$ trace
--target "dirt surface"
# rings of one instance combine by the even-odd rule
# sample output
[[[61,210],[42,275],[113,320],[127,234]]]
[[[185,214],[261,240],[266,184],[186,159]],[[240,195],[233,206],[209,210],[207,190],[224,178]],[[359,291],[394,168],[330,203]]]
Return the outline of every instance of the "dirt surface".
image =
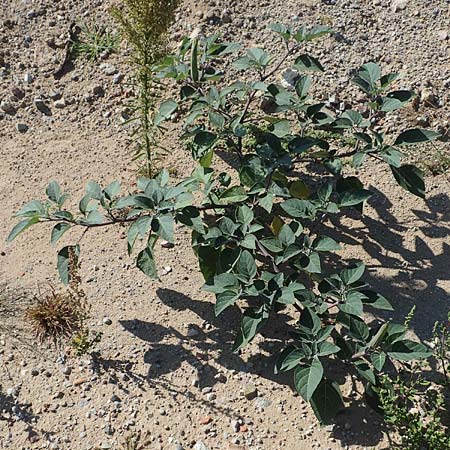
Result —
[[[199,290],[203,282],[190,246],[189,232],[180,228],[174,249],[157,248],[158,264],[172,269],[158,282],[151,282],[133,266],[133,259],[127,257],[124,228],[90,231],[82,240],[81,273],[85,290],[93,306],[89,328],[103,333],[97,357],[74,358],[36,344],[28,331],[18,327],[3,332],[0,341],[0,448],[15,450],[44,448],[65,450],[126,449],[125,438],[139,432],[148,433],[148,446],[142,448],[172,450],[191,449],[267,450],[391,448],[379,417],[357,400],[352,385],[342,376],[340,380],[346,403],[354,405],[338,417],[336,426],[320,428],[307,404],[293,394],[289,380],[273,376],[272,354],[285,343],[275,325],[238,355],[230,353],[236,312],[230,311],[218,320],[213,316],[212,298]],[[70,201],[74,206],[89,178],[104,184],[118,178],[126,188],[132,186],[136,175],[130,161],[127,130],[122,127],[131,93],[127,80],[126,50],[121,47],[118,54],[106,55],[96,63],[79,60],[58,80],[53,74],[60,68],[71,23],[80,20],[111,24],[107,14],[111,1],[30,1],[0,0],[0,99],[13,108],[0,111],[0,284],[7,286],[11,305],[18,294],[45,290],[49,283],[57,283],[55,248],[50,247],[49,228],[35,228],[7,246],[4,240],[15,222],[12,215],[25,201],[43,196],[48,181],[56,179],[73,194]],[[226,37],[273,48],[273,40],[264,29],[269,22],[306,23],[327,23],[340,33],[314,48],[326,67],[322,97],[336,96],[340,102],[354,95],[354,88],[342,81],[349,69],[373,58],[392,70],[401,70],[403,87],[417,88],[420,98],[420,107],[392,120],[391,131],[426,121],[429,127],[445,131],[449,121],[450,93],[450,26],[449,3],[444,1],[389,3],[378,0],[372,2],[260,1],[225,2],[220,0],[184,4],[171,35],[175,40],[199,25],[207,32],[220,30]],[[450,308],[450,187],[449,172],[427,179],[427,199],[423,201],[399,189],[388,172],[369,165],[361,177],[380,191],[368,204],[365,217],[347,218],[338,223],[343,259],[361,259],[369,266],[367,281],[390,299],[396,308],[396,318],[401,321],[415,303],[418,309],[411,325],[417,337],[428,339],[434,321],[445,318]],[[167,158],[166,165],[183,175],[192,167],[188,157],[181,159],[175,142],[167,140],[172,152]],[[82,234],[75,232],[64,237],[59,245],[77,242]],[[257,397],[248,401],[243,391],[256,388]],[[450,156],[448,143],[438,149]]]

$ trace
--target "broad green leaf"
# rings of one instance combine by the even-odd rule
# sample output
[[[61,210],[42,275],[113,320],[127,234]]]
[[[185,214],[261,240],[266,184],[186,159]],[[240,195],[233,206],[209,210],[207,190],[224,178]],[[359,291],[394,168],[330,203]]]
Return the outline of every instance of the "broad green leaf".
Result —
[[[17,217],[24,217],[45,216],[46,214],[46,210],[42,202],[35,200],[33,200],[23,206],[15,215]]]
[[[296,199],[305,199],[309,198],[310,194],[310,191],[308,187],[303,181],[299,180],[293,182],[292,183],[289,188],[289,193]]]
[[[310,55],[306,54],[299,55],[296,60],[293,67],[300,71],[316,71],[323,72],[324,70],[323,66],[321,64],[318,59]]]
[[[236,219],[239,223],[246,224],[250,224],[254,219],[254,214],[252,210],[246,205],[242,205],[237,208],[236,215]]]
[[[393,308],[389,301],[383,296],[375,291],[365,289],[360,291],[365,295],[366,299],[363,299],[363,303],[371,307],[378,309],[384,310],[393,311]]]
[[[272,193],[268,192],[265,196],[259,198],[259,202],[260,206],[264,209],[269,213],[271,212],[273,207],[274,201],[274,197]]]
[[[413,145],[419,143],[434,141],[442,136],[438,133],[430,130],[420,129],[411,129],[403,132],[399,135],[393,145]]]
[[[341,248],[339,244],[333,239],[330,237],[326,236],[322,236],[315,239],[312,245],[315,250],[318,251],[333,251],[340,250]]]
[[[155,218],[152,223],[152,227],[157,235],[159,235],[163,239],[169,242],[174,243],[174,222],[172,214],[163,214],[165,215],[160,215]],[[153,228],[155,221],[158,225],[156,230]]]
[[[396,180],[399,185],[406,190],[421,198],[425,198],[425,185],[422,171],[414,165],[404,165],[399,167],[395,167],[391,165],[391,169]]]
[[[319,141],[317,139],[306,136],[298,136],[291,140],[288,145],[289,151],[295,153],[302,153],[308,150],[318,144]]]
[[[136,263],[138,268],[146,275],[151,279],[158,279],[157,268],[154,260],[153,251],[153,246],[156,239],[152,236],[150,236],[148,243],[145,249],[140,252],[137,257]]]
[[[128,230],[127,237],[128,254],[131,254],[132,251],[137,238],[140,234],[141,238],[143,238],[148,234],[152,221],[152,216],[141,216],[134,222],[132,224]]]
[[[311,81],[312,81],[310,76],[301,76],[297,81],[295,85],[295,89],[298,96],[302,99],[306,98],[308,94],[311,85]]]
[[[375,352],[371,354],[370,358],[372,363],[374,367],[377,371],[381,371],[383,369],[386,359],[386,354],[382,351],[380,352]]]
[[[251,187],[258,183],[260,183],[264,181],[268,175],[268,171],[266,167],[264,167],[260,157],[256,155],[247,155],[243,158],[239,174],[241,183],[247,187]]]
[[[423,344],[406,339],[405,340],[398,341],[393,344],[391,350],[387,353],[390,357],[397,360],[406,362],[408,361],[425,359],[429,357],[432,353]]]
[[[243,278],[243,280],[247,282],[252,280],[255,276],[257,272],[257,268],[255,260],[251,253],[247,250],[244,250],[241,254],[237,262],[236,266],[236,270],[239,277]]]
[[[104,190],[105,195],[110,201],[114,199],[118,194],[120,191],[120,182],[116,180],[115,180],[107,186]]]
[[[345,269],[340,273],[340,277],[344,284],[349,285],[354,283],[358,281],[363,275],[365,270],[365,266],[363,263],[359,263],[353,267],[346,269]]]
[[[279,356],[275,365],[274,372],[276,374],[288,371],[296,367],[299,363],[304,357],[304,353],[298,348],[292,345],[285,348]]]
[[[328,356],[332,354],[338,353],[341,350],[340,347],[328,341],[324,341],[319,344],[317,356]]]
[[[280,205],[283,210],[290,216],[294,218],[306,218],[310,216],[311,212],[311,203],[306,200],[298,199],[288,199]]]
[[[153,122],[155,126],[159,126],[163,121],[168,120],[178,107],[178,103],[175,101],[171,99],[168,100],[163,102],[162,102],[160,106],[159,110],[155,116]]]
[[[373,194],[371,191],[363,189],[355,189],[351,190],[341,193],[340,206],[344,207],[353,206],[357,205],[365,201],[370,198]]]
[[[344,406],[341,393],[337,383],[326,378],[323,378],[317,387],[310,401],[311,406],[315,415],[321,424],[328,424]]]
[[[374,86],[376,82],[380,80],[381,76],[381,72],[380,68],[377,64],[370,62],[365,64],[360,68],[360,69],[358,73],[359,77],[363,79],[365,81],[372,87]]]
[[[294,375],[294,382],[297,392],[302,396],[305,401],[309,402],[314,393],[321,381],[323,376],[323,367],[318,357],[314,357],[312,361],[310,366],[304,367],[300,366],[296,368]]]
[[[232,203],[236,203],[241,202],[247,199],[248,196],[244,188],[240,186],[233,186],[222,193],[219,200],[219,204],[222,205],[226,205]]]
[[[93,199],[97,200],[101,200],[102,196],[102,190],[100,186],[97,182],[93,181],[89,181],[86,188],[86,195]]]
[[[355,297],[347,299],[345,303],[339,305],[340,310],[346,313],[354,316],[361,317],[363,313],[363,305],[362,301],[358,298]]]
[[[54,245],[67,230],[70,229],[71,225],[65,222],[61,222],[56,224],[52,230],[51,235],[51,244],[53,244]]]
[[[51,181],[47,187],[46,189],[46,193],[48,197],[52,202],[57,203],[59,202],[59,199],[61,195],[61,189],[59,185],[56,181]]]
[[[239,295],[232,291],[227,291],[216,294],[215,312],[216,317],[220,315],[226,308],[232,305],[239,299]]]
[[[7,238],[7,242],[11,242],[13,240],[21,233],[27,229],[31,226],[39,222],[39,217],[31,217],[21,221],[13,227]]]
[[[372,369],[368,363],[364,360],[358,360],[353,362],[355,368],[358,373],[364,380],[370,382],[368,383],[375,384],[376,382],[375,375]]]
[[[228,273],[223,273],[216,275],[210,279],[203,285],[202,290],[216,294],[219,294],[228,291],[232,291],[235,293],[237,292],[239,285],[239,281],[234,274]]]

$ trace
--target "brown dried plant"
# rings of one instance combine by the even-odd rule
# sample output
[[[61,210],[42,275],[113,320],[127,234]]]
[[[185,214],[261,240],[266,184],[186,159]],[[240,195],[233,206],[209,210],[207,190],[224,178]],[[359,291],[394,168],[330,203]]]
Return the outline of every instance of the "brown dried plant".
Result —
[[[64,340],[71,337],[82,330],[85,322],[89,315],[90,307],[86,299],[86,296],[81,286],[81,279],[78,273],[79,267],[72,249],[69,259],[70,283],[67,291],[59,291],[52,286],[43,294],[36,295],[34,298],[34,304],[25,310],[25,319],[30,325],[39,342],[51,341],[57,346]]]

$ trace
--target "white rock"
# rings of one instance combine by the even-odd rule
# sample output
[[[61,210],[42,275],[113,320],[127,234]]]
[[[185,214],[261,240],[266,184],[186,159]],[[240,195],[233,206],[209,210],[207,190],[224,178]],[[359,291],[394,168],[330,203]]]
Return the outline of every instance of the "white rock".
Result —
[[[391,8],[393,12],[398,12],[403,10],[406,9],[408,1],[409,0],[393,0],[391,4]]]

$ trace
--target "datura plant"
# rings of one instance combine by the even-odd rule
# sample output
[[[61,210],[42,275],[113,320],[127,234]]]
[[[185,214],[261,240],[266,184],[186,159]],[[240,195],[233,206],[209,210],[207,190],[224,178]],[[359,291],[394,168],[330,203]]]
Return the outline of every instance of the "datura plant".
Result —
[[[441,138],[438,133],[421,129],[408,129],[393,137],[382,132],[382,118],[407,104],[415,96],[411,91],[393,89],[397,74],[382,74],[380,67],[371,61],[355,71],[353,81],[367,95],[367,108],[362,112],[348,108],[341,110],[323,102],[314,102],[311,93],[312,75],[315,79],[325,70],[317,58],[304,52],[305,44],[331,33],[326,27],[292,29],[278,24],[271,27],[280,39],[285,54],[278,60],[262,48],[249,48],[244,52],[238,44],[221,42],[218,36],[204,37],[198,34],[184,40],[177,55],[166,57],[159,64],[158,77],[179,87],[179,98],[165,100],[160,106],[158,120],[169,120],[173,113],[185,118],[181,138],[198,164],[188,178],[172,182],[166,169],[153,178],[140,178],[130,194],[121,194],[117,180],[104,188],[91,180],[75,214],[63,208],[67,196],[56,182],[49,183],[46,201],[33,200],[16,213],[22,220],[13,228],[8,241],[34,224],[54,223],[51,238],[52,244],[72,228],[95,228],[121,224],[128,227],[127,247],[130,255],[137,244],[146,241],[136,258],[136,266],[153,280],[158,277],[153,248],[158,238],[174,242],[174,224],[182,224],[192,230],[192,245],[205,279],[204,290],[215,295],[216,316],[233,307],[241,312],[233,349],[238,351],[247,345],[274,319],[285,321],[286,346],[277,357],[274,369],[276,373],[291,371],[296,391],[310,404],[321,424],[329,422],[344,405],[339,385],[333,377],[338,363],[364,384],[368,403],[376,403],[376,387],[386,370],[395,370],[394,362],[428,358],[429,352],[425,346],[406,337],[407,328],[400,324],[367,320],[366,312],[393,309],[388,300],[366,284],[364,263],[348,265],[339,257],[332,258],[332,253],[340,249],[340,242],[326,232],[333,226],[333,219],[355,210],[362,214],[364,202],[372,196],[371,190],[350,170],[371,163],[370,170],[386,164],[398,185],[415,195],[424,198],[425,188],[421,171],[413,165],[402,163],[404,147]],[[64,247],[58,253],[58,269],[64,283],[69,283],[68,258],[70,248]],[[214,157],[226,155],[231,164],[224,172],[214,166],[225,167],[223,161],[215,162]],[[81,248],[77,245],[72,248],[78,256]],[[238,79],[230,84],[225,79]]]

